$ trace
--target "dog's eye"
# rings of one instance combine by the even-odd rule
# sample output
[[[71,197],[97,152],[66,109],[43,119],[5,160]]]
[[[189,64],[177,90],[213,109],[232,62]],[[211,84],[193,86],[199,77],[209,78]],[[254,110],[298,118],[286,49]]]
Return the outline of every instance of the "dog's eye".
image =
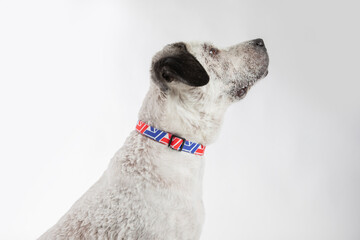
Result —
[[[213,47],[211,49],[210,47],[209,54],[213,56],[214,56],[218,54],[219,52],[219,50]]]

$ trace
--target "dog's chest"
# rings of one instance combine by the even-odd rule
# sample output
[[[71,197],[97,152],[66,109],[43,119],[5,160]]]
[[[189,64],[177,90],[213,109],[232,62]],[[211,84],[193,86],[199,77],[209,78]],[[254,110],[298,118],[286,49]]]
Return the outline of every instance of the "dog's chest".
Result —
[[[104,225],[104,219],[113,219],[114,221],[107,228],[125,239],[158,240],[168,240],[199,239],[204,218],[204,210],[201,198],[201,193],[191,193],[171,187],[163,189],[156,186],[147,184],[139,188],[122,188],[105,195],[110,198],[100,200],[101,204],[97,203],[96,206],[105,209],[96,211],[100,215],[94,216],[94,219],[101,219],[98,224]]]
[[[204,209],[200,193],[190,195],[186,192],[182,192],[178,190],[174,191],[171,189],[165,190],[163,189],[159,191],[151,190],[145,197],[145,203],[149,210],[149,214],[145,216],[148,218],[145,222],[152,222],[155,224],[151,228],[152,231],[161,233],[168,237],[165,239],[197,239],[200,234],[204,218]]]
[[[157,232],[161,232],[168,237],[164,239],[199,239],[200,233],[204,218],[204,209],[202,199],[202,187],[203,161],[194,161],[191,155],[183,157],[184,154],[180,154],[172,151],[170,155],[166,155],[158,162],[154,159],[155,168],[152,170],[159,176],[161,181],[157,184],[146,184],[142,194],[144,201],[144,205],[148,207],[149,211],[145,216],[148,218],[145,222],[153,222],[152,231]],[[174,152],[176,157],[172,157]]]
[[[180,153],[173,150],[169,151],[161,145],[153,145],[151,151],[159,153],[156,155],[148,154],[144,151],[139,159],[146,159],[146,161],[138,162],[134,165],[126,164],[130,159],[124,158],[128,149],[119,152],[119,162],[114,163],[114,167],[108,173],[112,172],[108,178],[113,180],[109,184],[113,186],[119,186],[111,196],[116,198],[109,204],[115,207],[118,203],[120,208],[115,211],[110,211],[114,214],[113,219],[122,219],[119,222],[119,229],[129,225],[134,226],[133,234],[136,233],[137,239],[142,239],[140,236],[148,236],[144,239],[175,239],[199,239],[200,233],[204,218],[204,210],[202,202],[202,189],[203,159],[186,153]],[[130,223],[128,218],[123,226],[124,212],[129,217],[134,220]],[[126,235],[129,233],[122,233]]]

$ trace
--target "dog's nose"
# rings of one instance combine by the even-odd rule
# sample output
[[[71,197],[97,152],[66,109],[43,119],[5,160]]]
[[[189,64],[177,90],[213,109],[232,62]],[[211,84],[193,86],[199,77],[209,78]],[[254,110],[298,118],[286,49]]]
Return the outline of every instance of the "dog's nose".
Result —
[[[260,38],[252,40],[252,43],[257,46],[262,47],[264,47],[265,46],[264,41]]]

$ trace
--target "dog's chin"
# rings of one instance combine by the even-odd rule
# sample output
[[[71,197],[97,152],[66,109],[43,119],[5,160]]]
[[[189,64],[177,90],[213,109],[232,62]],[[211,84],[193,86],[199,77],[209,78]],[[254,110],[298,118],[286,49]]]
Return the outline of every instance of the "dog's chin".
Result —
[[[267,68],[264,72],[260,72],[255,79],[248,81],[248,85],[251,86],[255,85],[254,84],[260,80],[261,80],[267,76],[268,74],[268,70]]]
[[[266,70],[262,76],[259,78],[261,79],[265,78],[268,74],[268,70]]]

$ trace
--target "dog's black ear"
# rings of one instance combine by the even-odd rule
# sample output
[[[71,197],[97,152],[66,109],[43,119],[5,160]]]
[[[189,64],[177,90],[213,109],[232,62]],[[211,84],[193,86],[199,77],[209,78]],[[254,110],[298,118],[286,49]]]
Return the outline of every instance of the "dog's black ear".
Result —
[[[197,87],[206,85],[209,81],[209,77],[206,71],[203,67],[197,60],[194,56],[186,51],[183,51],[175,55],[162,58],[155,63],[153,67],[157,79],[168,82],[177,81],[183,82],[188,85]]]

